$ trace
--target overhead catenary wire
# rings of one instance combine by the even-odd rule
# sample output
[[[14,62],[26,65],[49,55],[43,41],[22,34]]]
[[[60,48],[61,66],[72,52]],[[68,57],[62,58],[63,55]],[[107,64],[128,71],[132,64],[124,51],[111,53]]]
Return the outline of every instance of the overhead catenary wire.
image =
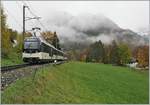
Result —
[[[26,1],[27,2],[26,4],[29,5],[30,8],[28,8],[28,9],[33,16],[38,17],[36,14],[32,13],[35,12],[31,5],[29,1]],[[42,26],[43,27],[46,29],[46,28],[43,24],[39,19],[37,19]],[[33,10],[31,11],[31,10]],[[33,12],[32,11],[33,11]]]
[[[31,14],[35,17],[39,17],[35,14],[35,12],[30,3],[29,2],[28,0],[27,3],[24,1],[23,0],[24,5],[28,5],[28,9]],[[43,28],[47,31],[48,31],[48,30],[42,22],[38,19],[37,20]]]
[[[31,14],[35,17],[39,17],[34,13],[36,13],[29,2],[29,1],[24,2],[26,1],[22,1],[23,5],[27,6],[28,11],[29,9],[30,14]],[[44,30],[48,31],[48,30],[42,22],[38,19],[36,19],[43,28]],[[33,12],[32,13],[32,11],[33,11]]]
[[[28,2],[22,1],[20,2],[16,1],[17,6],[18,4],[19,10],[23,10],[22,9],[22,7],[23,5],[27,6],[27,8],[30,14],[37,18],[36,21],[42,26],[40,27],[44,27],[42,28],[46,31],[48,31],[48,30],[45,26],[39,19],[37,15],[34,13],[36,13],[29,2],[27,1]],[[14,18],[16,17],[12,15],[12,13],[11,13],[6,9],[7,14],[10,14],[10,15],[16,23],[16,25],[17,23],[19,27],[22,28],[23,28],[23,24],[22,26],[19,21],[17,20],[19,19]],[[31,27],[36,26],[38,26],[32,21],[31,21],[34,25]],[[22,5],[20,4],[24,4]],[[21,12],[22,12],[23,11],[21,11]],[[30,26],[31,26],[31,25],[30,24]]]
[[[32,10],[34,13],[35,11],[32,7],[29,1],[28,0],[26,1],[28,5]]]
[[[23,5],[25,5],[30,13],[34,16],[32,19],[35,18],[45,30],[45,31],[48,31],[44,24],[39,20],[39,17],[35,14],[36,12],[35,11],[34,12],[32,12],[33,10],[32,6],[30,5],[29,1],[28,4],[25,1],[22,1]],[[32,8],[32,11],[31,8]],[[29,6],[30,5],[30,7]],[[28,5],[29,4],[29,5]],[[41,33],[41,32],[40,32]],[[57,43],[57,42],[56,43]],[[57,48],[57,47],[56,47]]]
[[[37,19],[37,20],[43,28],[47,31],[47,29],[39,19]],[[38,17],[38,16],[33,13],[29,7],[28,9],[33,16]]]
[[[22,8],[24,4],[24,2],[22,5],[22,2],[16,1],[16,3],[22,15]],[[32,24],[33,24],[35,23],[32,22],[31,20]],[[32,26],[30,25],[32,27],[34,26],[32,25]],[[26,32],[28,32],[27,30]],[[29,25],[29,24],[28,23],[28,25]]]
[[[22,2],[21,1],[19,2],[19,1],[16,1],[16,3],[18,6],[22,14],[22,8],[24,4],[25,6],[27,6],[27,9],[29,6],[28,6],[28,3],[25,2],[25,1],[22,1]],[[35,23],[36,22],[30,21],[29,23],[27,23],[29,27],[30,26],[30,27],[34,27],[37,26]],[[28,15],[28,12],[26,12],[26,15]],[[26,31],[26,32],[29,32],[29,31]],[[30,14],[32,14],[30,13]],[[27,17],[26,17],[27,18]],[[27,22],[28,22],[28,21]],[[31,25],[32,24],[32,25]]]

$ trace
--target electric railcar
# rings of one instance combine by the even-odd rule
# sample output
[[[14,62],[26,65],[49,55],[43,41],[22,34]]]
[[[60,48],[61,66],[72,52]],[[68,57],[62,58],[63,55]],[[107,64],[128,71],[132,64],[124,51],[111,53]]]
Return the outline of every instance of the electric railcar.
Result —
[[[43,39],[42,39],[39,37],[28,37],[30,38],[26,38],[24,41],[23,52],[22,57],[24,62],[34,63],[47,62],[51,62],[60,61],[67,60],[67,59],[64,52],[60,50],[59,50],[52,45],[48,43]]]

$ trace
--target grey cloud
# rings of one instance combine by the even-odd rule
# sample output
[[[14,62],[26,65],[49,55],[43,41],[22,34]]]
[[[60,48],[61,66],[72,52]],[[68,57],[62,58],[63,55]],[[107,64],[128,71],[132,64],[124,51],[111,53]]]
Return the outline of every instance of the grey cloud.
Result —
[[[69,14],[68,13],[55,11],[55,12],[49,14],[53,14],[48,16],[50,17],[47,17],[46,24],[49,28],[50,30],[55,31],[57,32],[62,41],[60,42],[64,42],[68,40],[70,41],[77,42],[82,42],[86,41],[93,42],[95,38],[92,37],[96,37],[100,35],[100,33],[105,33],[105,29],[107,33],[109,29],[110,33],[111,31],[112,30],[120,28],[114,23],[110,20],[104,16],[100,14],[96,15],[88,14],[81,14],[77,16],[73,16]],[[101,40],[103,40],[102,38],[101,36]],[[105,39],[106,41],[106,36]],[[89,38],[90,37],[92,38]]]
[[[106,17],[100,14],[95,15],[91,14],[80,14],[76,16],[72,16],[72,15],[65,12],[60,12],[56,11],[54,12],[49,14],[45,22],[46,26],[48,26],[49,30],[58,32],[57,33],[61,43],[74,42],[87,43],[91,43],[98,40],[100,40],[104,43],[109,45],[112,40],[121,41],[121,39],[124,43],[124,41],[128,43],[128,40],[137,39],[139,40],[141,38],[137,38],[139,37],[133,38],[138,35],[137,34],[129,30],[126,30],[122,29],[112,21]],[[128,32],[129,36],[125,35],[126,32],[127,34]],[[140,41],[139,42],[143,43],[144,42]],[[136,40],[132,41],[134,42]]]

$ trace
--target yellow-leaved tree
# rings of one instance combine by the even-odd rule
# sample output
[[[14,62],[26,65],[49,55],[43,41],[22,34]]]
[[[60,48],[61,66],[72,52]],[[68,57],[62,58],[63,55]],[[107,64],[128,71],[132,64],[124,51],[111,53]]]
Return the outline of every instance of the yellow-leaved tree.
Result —
[[[1,51],[2,59],[4,57],[8,57],[9,52],[11,52],[11,48],[12,48],[11,44],[10,35],[8,27],[6,23],[6,14],[5,16],[4,11],[2,5],[0,6],[1,12]]]

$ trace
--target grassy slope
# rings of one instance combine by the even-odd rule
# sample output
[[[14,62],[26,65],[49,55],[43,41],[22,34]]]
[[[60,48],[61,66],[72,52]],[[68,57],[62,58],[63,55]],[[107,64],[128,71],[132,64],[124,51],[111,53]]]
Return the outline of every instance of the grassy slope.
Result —
[[[35,79],[33,83],[32,78],[32,77],[25,78],[16,82],[16,83],[11,85],[11,87],[7,88],[2,95],[2,103],[148,103],[149,98],[148,97],[148,72],[143,72],[131,71],[130,69],[122,67],[117,67],[109,65],[100,64],[84,63],[75,62],[71,62],[59,66],[53,67],[47,67],[40,71],[38,71]]]
[[[21,56],[21,55],[22,54],[12,53],[6,58],[2,58],[1,61],[1,66],[14,65],[23,63]]]

